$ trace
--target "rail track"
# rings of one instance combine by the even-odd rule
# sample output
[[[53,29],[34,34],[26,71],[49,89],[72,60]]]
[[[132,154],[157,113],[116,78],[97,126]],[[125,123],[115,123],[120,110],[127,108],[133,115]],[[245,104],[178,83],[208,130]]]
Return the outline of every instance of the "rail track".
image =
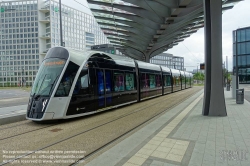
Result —
[[[128,106],[122,107],[117,115],[112,110],[106,112],[109,114],[108,118],[101,118],[101,122],[100,120],[99,123],[94,123],[98,121],[96,121],[87,125],[82,129],[66,137],[50,143],[46,145],[32,150],[28,153],[17,156],[1,165],[4,165],[23,158],[30,155],[36,155],[35,153],[39,151],[61,147],[60,144],[67,144],[67,142],[80,136],[83,138],[87,138],[97,136],[92,133],[98,133],[99,130],[105,132],[109,126],[114,126],[117,128],[111,130],[118,131],[112,136],[109,135],[102,143],[97,143],[97,141],[93,141],[91,147],[84,147],[88,150],[84,158],[80,158],[75,162],[70,165],[75,165],[80,161],[89,159],[92,156],[100,151],[107,146],[113,143],[120,138],[126,135],[132,131],[154,119],[167,111],[171,108],[177,105],[197,92],[202,88],[192,88],[194,89],[189,89],[164,96],[155,99],[147,100],[147,102],[142,102]],[[13,139],[13,137],[18,137],[26,134],[45,129],[57,126],[61,124],[62,123],[51,125],[28,131],[17,134],[0,139],[0,143],[4,141],[8,141],[9,139]],[[134,120],[130,122],[134,125],[121,125],[128,121],[129,119]],[[78,118],[79,121],[86,119],[87,118]],[[101,117],[106,114],[106,113],[99,114]],[[120,131],[118,127],[125,128]]]

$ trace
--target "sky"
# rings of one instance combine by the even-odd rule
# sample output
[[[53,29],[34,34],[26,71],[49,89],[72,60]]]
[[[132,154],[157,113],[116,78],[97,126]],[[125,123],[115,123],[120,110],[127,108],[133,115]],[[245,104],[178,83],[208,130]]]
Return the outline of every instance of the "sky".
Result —
[[[243,27],[250,26],[250,13],[249,15],[250,7],[250,0],[245,0],[236,4],[233,9],[227,11],[223,13],[222,18],[222,33],[223,61],[226,65],[226,56],[228,56],[228,68],[230,72],[232,69],[232,31]],[[204,63],[204,28],[200,28],[196,33],[191,35],[190,37],[185,39],[184,41],[179,43],[178,45],[173,47],[165,52],[170,53],[175,56],[179,56],[184,57],[184,67],[188,71],[193,71],[193,69],[197,69],[198,63]],[[91,15],[91,11],[88,8],[88,3],[84,0],[62,0],[62,3],[87,13]]]
[[[244,1],[237,3],[234,7],[234,8],[223,13],[222,18],[222,47],[223,63],[225,60],[225,65],[226,63],[226,56],[228,56],[228,70],[232,72],[232,50],[232,31],[243,27],[250,26],[250,17],[249,13],[250,9],[250,0],[244,0]],[[205,62],[204,61],[204,28],[200,28],[197,32],[193,34],[188,38],[187,38],[176,46],[169,50],[166,51],[176,56],[180,56],[184,57],[184,66],[187,70],[188,71],[192,71],[192,70],[197,68],[197,64]],[[188,66],[192,66],[193,67],[188,67]]]

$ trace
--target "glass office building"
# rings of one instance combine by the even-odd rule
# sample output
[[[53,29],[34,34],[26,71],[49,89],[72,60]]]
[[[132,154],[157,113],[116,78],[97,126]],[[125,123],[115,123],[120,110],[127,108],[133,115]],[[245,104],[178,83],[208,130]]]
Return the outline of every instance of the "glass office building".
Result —
[[[180,70],[184,71],[184,57],[172,56],[174,55],[166,53],[162,53],[158,55],[157,55],[150,59],[150,63],[151,63],[167,67]]]
[[[40,64],[44,58],[49,48],[60,45],[59,7],[58,2],[50,0],[25,0],[23,1],[0,1],[1,12],[0,15],[0,73],[0,86],[16,86],[25,83],[28,85],[32,85]],[[82,12],[62,4],[62,21],[63,41],[65,46],[78,49],[90,49],[92,45],[109,43],[107,39],[96,22],[93,16]]]
[[[233,32],[233,69],[235,75],[236,67],[236,57],[238,57],[238,67],[239,83],[250,83],[250,27],[244,27],[246,28],[241,28],[234,31]],[[237,47],[236,49],[236,45],[237,43]]]

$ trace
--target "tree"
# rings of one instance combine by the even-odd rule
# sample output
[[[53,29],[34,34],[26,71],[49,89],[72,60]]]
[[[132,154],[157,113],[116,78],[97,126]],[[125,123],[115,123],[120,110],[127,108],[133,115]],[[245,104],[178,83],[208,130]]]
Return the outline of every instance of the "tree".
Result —
[[[203,73],[199,72],[195,73],[193,77],[195,79],[193,80],[198,80],[203,82],[205,77]]]
[[[224,81],[230,84],[231,80],[231,75],[228,71],[227,69],[223,69]]]

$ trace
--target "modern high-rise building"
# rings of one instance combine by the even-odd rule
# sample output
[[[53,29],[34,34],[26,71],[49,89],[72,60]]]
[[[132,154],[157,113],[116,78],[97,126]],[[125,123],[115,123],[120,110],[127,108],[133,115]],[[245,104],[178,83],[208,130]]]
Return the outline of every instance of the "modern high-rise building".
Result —
[[[236,57],[238,57],[238,69],[239,83],[250,83],[250,27],[246,27],[238,29],[234,31],[233,32],[233,71],[235,75],[236,69]],[[237,44],[237,49],[236,46],[236,42]]]
[[[171,68],[180,70],[184,71],[184,57],[173,56],[172,54],[166,53],[162,53],[158,55],[157,55],[150,59],[150,63],[156,64],[158,65],[165,66]]]
[[[51,0],[19,0],[17,1],[0,1],[1,11],[0,16],[0,28],[1,26],[0,35],[0,86],[15,86],[23,82],[30,86],[34,80],[39,67],[39,63],[43,60],[49,48],[61,45],[59,14],[59,6],[58,2]],[[109,42],[96,22],[93,16],[62,4],[62,26],[63,42],[65,46],[78,49],[90,49],[92,45],[105,44]]]

